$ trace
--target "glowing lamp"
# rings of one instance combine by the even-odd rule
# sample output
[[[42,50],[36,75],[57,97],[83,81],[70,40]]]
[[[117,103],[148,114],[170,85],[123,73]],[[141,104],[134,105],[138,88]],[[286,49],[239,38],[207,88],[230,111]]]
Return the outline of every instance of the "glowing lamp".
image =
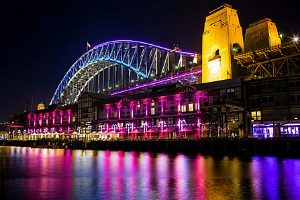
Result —
[[[282,41],[284,34],[282,33],[280,33],[279,36]]]
[[[298,43],[299,39],[298,35],[297,37],[296,35],[293,39],[294,42],[297,43]]]

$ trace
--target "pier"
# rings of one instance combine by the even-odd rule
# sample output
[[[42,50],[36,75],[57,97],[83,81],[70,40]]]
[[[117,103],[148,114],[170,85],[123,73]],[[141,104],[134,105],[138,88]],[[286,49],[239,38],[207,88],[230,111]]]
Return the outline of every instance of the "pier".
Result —
[[[300,157],[300,139],[288,138],[255,139],[245,138],[236,139],[222,138],[204,138],[206,139],[194,140],[185,140],[181,139],[173,140],[126,140],[104,141],[64,140],[43,139],[33,141],[27,140],[5,140],[0,142],[0,145],[5,146],[15,146],[37,148],[51,148],[74,149],[97,150],[105,150],[138,151],[142,152],[146,151],[151,152],[166,152],[198,153],[212,155],[231,155],[235,156],[254,155],[287,156]]]

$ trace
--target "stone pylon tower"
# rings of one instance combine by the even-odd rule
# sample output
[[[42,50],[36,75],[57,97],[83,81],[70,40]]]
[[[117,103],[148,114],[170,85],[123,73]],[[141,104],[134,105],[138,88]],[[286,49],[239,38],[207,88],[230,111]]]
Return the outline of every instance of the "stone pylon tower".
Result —
[[[206,19],[204,29],[202,44],[202,83],[217,81],[221,80],[230,79],[238,76],[239,70],[233,68],[233,55],[242,52],[244,47],[242,28],[241,28],[238,17],[237,10],[233,9],[231,5],[226,4],[210,12]]]
[[[246,29],[245,40],[245,52],[249,52],[261,49],[276,47],[281,45],[281,39],[280,39],[276,25],[271,19],[267,18],[260,20],[249,25],[249,28]]]

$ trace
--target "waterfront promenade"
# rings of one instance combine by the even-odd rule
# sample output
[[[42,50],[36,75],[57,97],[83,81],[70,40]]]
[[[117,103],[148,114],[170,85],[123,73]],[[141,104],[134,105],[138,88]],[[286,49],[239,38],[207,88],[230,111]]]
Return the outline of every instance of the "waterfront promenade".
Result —
[[[262,139],[238,138],[234,139],[226,138],[204,138],[202,139],[193,139],[153,140],[129,140],[98,141],[76,140],[43,139],[37,140],[1,140],[0,145],[5,146],[17,146],[37,148],[50,148],[73,149],[105,150],[139,151],[160,152],[174,152],[195,153],[199,153],[213,155],[263,155],[286,156],[291,156],[300,157],[300,139],[294,138],[284,138]]]

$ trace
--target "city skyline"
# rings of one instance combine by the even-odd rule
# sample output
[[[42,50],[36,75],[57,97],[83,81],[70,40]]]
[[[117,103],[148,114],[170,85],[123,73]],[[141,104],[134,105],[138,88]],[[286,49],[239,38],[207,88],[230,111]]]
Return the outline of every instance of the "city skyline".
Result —
[[[212,3],[196,3],[192,1],[182,2],[175,2],[171,1],[157,2],[131,1],[114,3],[113,9],[105,9],[112,7],[112,3],[105,3],[87,2],[83,4],[76,2],[39,2],[31,1],[30,3],[24,2],[13,6],[8,4],[3,6],[7,10],[2,13],[3,26],[1,54],[3,59],[1,70],[1,86],[4,95],[1,100],[1,105],[0,121],[7,120],[10,114],[23,111],[25,98],[29,100],[34,96],[34,107],[41,101],[48,104],[60,80],[73,63],[86,51],[86,41],[94,46],[103,42],[115,39],[134,39],[149,42],[171,48],[175,43],[184,50],[192,52],[201,52],[201,38],[205,16],[213,9],[225,3],[230,3],[238,12],[243,29],[243,33],[250,23],[265,17],[270,17],[277,25],[280,31],[291,37],[299,32],[296,19],[300,16],[293,7],[278,1],[261,2],[257,8],[254,0],[250,6],[246,2],[224,1],[216,1]],[[256,16],[251,16],[255,8]],[[268,9],[271,3],[272,2],[272,9]]]

